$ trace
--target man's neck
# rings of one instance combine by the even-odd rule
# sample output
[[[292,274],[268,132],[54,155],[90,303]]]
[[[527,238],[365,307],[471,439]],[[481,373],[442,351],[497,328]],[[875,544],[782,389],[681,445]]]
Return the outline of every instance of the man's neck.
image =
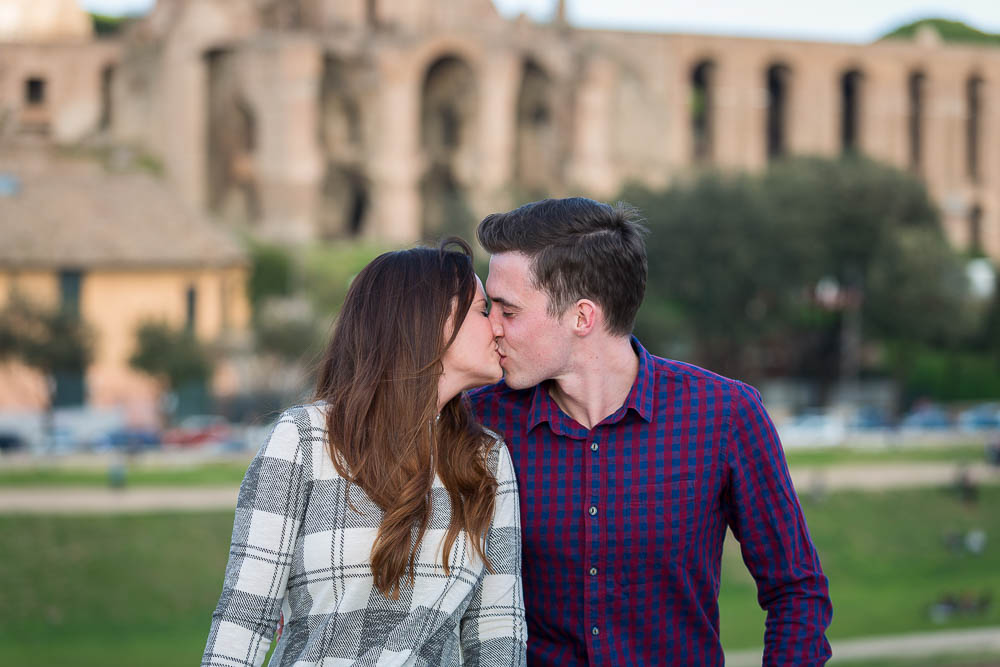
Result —
[[[630,392],[638,373],[638,357],[628,337],[608,337],[601,340],[591,341],[574,354],[573,368],[563,376],[556,378],[549,388],[549,393],[560,409],[584,427],[590,429],[618,410],[624,403]]]

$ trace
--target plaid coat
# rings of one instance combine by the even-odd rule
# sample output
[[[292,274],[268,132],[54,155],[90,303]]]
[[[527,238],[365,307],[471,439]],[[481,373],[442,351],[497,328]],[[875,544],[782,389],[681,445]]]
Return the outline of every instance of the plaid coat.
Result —
[[[210,667],[261,666],[282,613],[285,625],[269,665],[286,666],[410,665],[415,666],[472,665],[519,666],[525,664],[526,630],[520,572],[521,546],[517,488],[509,452],[496,434],[488,452],[488,462],[498,481],[494,518],[488,532],[486,554],[495,572],[488,574],[482,561],[472,555],[468,536],[462,531],[450,554],[450,575],[445,574],[440,555],[451,514],[450,496],[437,476],[432,489],[432,516],[416,558],[414,586],[404,585],[398,601],[381,594],[373,585],[369,557],[383,513],[357,485],[350,485],[336,472],[325,445],[325,416],[321,403],[291,409],[283,413],[249,468],[240,490],[229,557],[222,594],[213,617],[202,665]]]

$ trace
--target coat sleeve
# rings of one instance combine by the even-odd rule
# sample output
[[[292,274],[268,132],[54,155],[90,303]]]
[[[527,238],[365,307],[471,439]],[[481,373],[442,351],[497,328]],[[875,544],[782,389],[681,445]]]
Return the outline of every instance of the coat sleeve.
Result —
[[[262,664],[272,641],[285,595],[296,541],[304,515],[312,469],[309,416],[304,409],[293,409],[283,413],[249,467],[240,488],[229,555],[220,599],[213,615],[208,640],[202,660],[203,667],[256,667]]]
[[[724,504],[728,522],[735,537],[740,543],[743,560],[757,583],[759,605],[767,612],[764,642],[764,665],[823,665],[832,654],[825,632],[833,616],[827,579],[823,572],[791,480],[779,438],[756,390],[738,382],[734,391],[728,438],[728,493]]]
[[[486,554],[494,572],[486,571],[470,604],[463,615],[460,628],[463,664],[467,665],[499,667],[520,667],[526,664],[527,635],[521,574],[521,531],[517,483],[510,455],[502,441],[498,440],[490,452],[490,458],[495,457],[496,478],[498,483],[493,518],[489,531]]]

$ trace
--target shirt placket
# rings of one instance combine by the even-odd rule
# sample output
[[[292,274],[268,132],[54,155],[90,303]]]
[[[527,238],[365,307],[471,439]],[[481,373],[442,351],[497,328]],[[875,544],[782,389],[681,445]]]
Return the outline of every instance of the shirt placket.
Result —
[[[601,606],[601,584],[604,564],[601,559],[601,544],[602,532],[608,519],[607,497],[602,493],[601,456],[602,445],[597,429],[591,429],[585,442],[584,484],[586,491],[586,534],[583,564],[585,569],[584,578],[586,582],[584,601],[589,664],[601,664],[602,644],[607,641],[607,629],[602,619]]]

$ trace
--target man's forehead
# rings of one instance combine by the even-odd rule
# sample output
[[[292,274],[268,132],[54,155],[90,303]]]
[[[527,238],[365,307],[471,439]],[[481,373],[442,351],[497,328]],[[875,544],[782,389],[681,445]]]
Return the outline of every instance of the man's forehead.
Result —
[[[502,253],[491,256],[486,287],[491,298],[502,297],[506,294],[512,297],[516,293],[522,292],[527,289],[531,288],[531,274],[530,259],[519,253]]]

